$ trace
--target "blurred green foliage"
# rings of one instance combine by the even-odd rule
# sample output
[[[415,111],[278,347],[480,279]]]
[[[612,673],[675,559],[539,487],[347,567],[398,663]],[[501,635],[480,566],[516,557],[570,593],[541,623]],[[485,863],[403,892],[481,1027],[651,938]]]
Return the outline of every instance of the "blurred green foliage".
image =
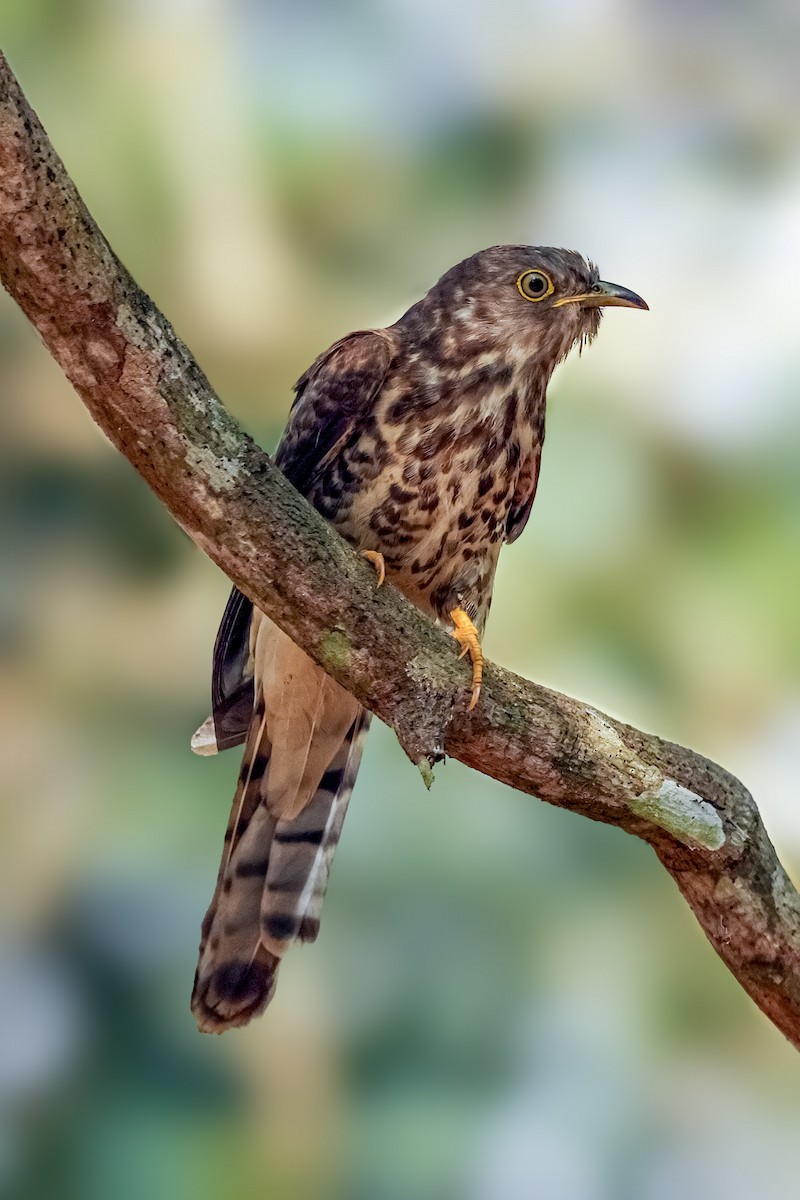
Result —
[[[252,1028],[217,1041],[196,1035],[187,1006],[200,920],[211,892],[237,762],[193,759],[187,737],[207,712],[211,642],[229,584],[195,551],[120,457],[105,442],[8,299],[0,305],[0,760],[3,764],[0,995],[0,1189],[25,1200],[273,1196],[282,1200],[518,1200],[793,1195],[800,1161],[794,1055],[726,974],[648,849],[623,835],[539,804],[448,763],[429,796],[387,732],[375,727],[341,844],[318,945],[288,957],[273,1007]],[[502,240],[574,245],[651,302],[651,314],[608,314],[596,346],[561,370],[553,388],[540,492],[529,529],[501,562],[487,650],[517,670],[722,760],[752,785],[784,860],[797,867],[796,753],[800,731],[800,470],[795,280],[800,249],[796,14],[776,0],[748,5],[470,3],[172,0],[5,0],[3,48],[109,241],[173,321],[231,408],[269,449],[278,439],[294,380],[319,350],[349,329],[389,322],[457,258]]]

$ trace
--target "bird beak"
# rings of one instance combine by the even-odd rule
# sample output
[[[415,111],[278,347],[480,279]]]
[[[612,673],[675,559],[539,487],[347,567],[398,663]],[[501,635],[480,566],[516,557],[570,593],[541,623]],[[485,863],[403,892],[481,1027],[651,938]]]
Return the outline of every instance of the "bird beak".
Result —
[[[608,306],[616,306],[629,307],[642,310],[648,310],[649,306],[640,296],[626,288],[610,282],[599,281],[593,287],[591,291],[573,296],[561,298],[554,303],[553,308],[571,303],[578,303],[585,307],[590,308]]]

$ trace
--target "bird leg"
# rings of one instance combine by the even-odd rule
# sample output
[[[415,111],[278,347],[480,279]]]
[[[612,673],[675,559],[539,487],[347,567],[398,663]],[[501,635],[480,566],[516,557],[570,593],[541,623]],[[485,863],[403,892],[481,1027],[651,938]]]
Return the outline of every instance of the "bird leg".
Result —
[[[378,575],[378,580],[377,587],[379,587],[384,583],[386,574],[384,557],[382,553],[373,550],[365,549],[360,552],[363,556],[373,563]]]
[[[468,711],[472,711],[476,706],[480,694],[483,671],[484,658],[478,632],[473,622],[463,608],[459,607],[450,612],[450,617],[453,622],[454,627],[449,634],[463,647],[459,659],[469,653],[472,663],[473,670],[471,698],[468,707]]]

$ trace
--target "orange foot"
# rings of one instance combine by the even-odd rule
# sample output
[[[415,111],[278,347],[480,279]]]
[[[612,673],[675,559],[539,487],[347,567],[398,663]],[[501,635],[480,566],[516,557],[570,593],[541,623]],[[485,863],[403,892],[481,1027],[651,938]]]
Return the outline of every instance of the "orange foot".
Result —
[[[363,556],[373,563],[378,575],[378,580],[377,587],[379,587],[384,583],[386,574],[384,556],[380,552],[372,550],[367,549],[360,551]]]
[[[472,663],[473,670],[471,698],[468,707],[468,711],[472,711],[477,704],[481,689],[484,659],[477,629],[465,610],[459,607],[450,612],[450,617],[453,622],[454,628],[449,634],[463,647],[459,659],[469,653]]]

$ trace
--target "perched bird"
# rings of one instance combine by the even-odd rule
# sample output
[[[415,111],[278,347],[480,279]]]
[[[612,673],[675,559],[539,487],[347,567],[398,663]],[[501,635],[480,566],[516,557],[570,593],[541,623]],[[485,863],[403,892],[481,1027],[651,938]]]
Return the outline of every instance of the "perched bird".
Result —
[[[527,522],[536,491],[544,432],[546,390],[553,370],[573,346],[588,344],[597,332],[603,306],[648,307],[632,291],[600,280],[596,268],[574,251],[512,244],[481,251],[452,268],[394,326],[349,334],[320,355],[295,385],[296,399],[274,460],[293,484],[338,531],[422,610],[447,627],[473,661],[471,707],[478,701],[483,661],[479,640],[487,617],[500,547],[518,537]],[[192,1006],[201,1031],[217,1032],[245,1024],[272,999],[280,960],[292,943],[315,940],[330,868],[365,740],[370,715],[237,590],[232,591],[215,644],[212,689],[213,714],[195,736],[193,747],[202,753],[246,743],[215,893],[203,924]]]

